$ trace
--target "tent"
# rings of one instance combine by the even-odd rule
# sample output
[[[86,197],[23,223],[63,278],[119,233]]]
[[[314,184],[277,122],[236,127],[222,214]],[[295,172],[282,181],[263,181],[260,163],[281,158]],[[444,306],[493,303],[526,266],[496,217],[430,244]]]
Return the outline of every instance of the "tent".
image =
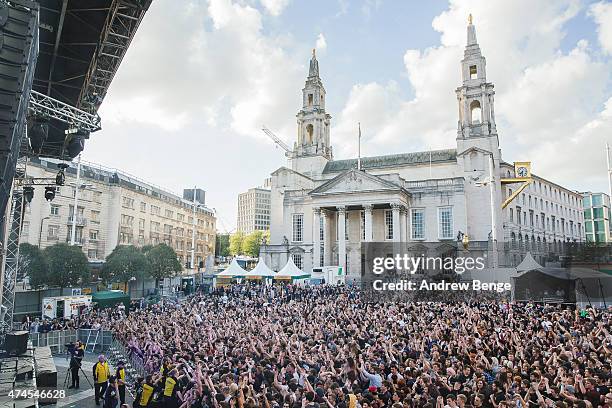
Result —
[[[290,256],[285,266],[276,274],[275,279],[290,279],[292,280],[309,278],[312,275],[305,273],[296,266],[291,257]]]
[[[514,295],[516,300],[556,301],[576,303],[579,297],[585,297],[589,303],[593,300],[604,305],[609,304],[612,285],[612,277],[604,272],[581,265],[565,267],[557,266],[541,266],[534,260],[532,256],[528,253],[523,261],[517,266],[512,278],[514,282]]]
[[[129,310],[130,302],[130,297],[122,291],[118,290],[112,290],[108,291],[104,291],[93,293],[92,298],[92,302],[96,303],[98,308],[109,308],[114,307],[118,303],[123,303]]]
[[[217,278],[227,278],[240,277],[244,277],[247,273],[238,263],[235,258],[230,264],[229,267],[215,276]]]
[[[247,278],[255,279],[260,278],[272,278],[276,275],[273,270],[270,269],[265,263],[262,258],[260,258],[255,268],[247,272],[245,276]]]

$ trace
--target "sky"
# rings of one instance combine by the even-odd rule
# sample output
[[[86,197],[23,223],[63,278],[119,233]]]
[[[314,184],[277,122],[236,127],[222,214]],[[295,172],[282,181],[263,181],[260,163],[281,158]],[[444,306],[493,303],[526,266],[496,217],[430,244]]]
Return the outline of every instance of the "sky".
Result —
[[[605,142],[612,144],[612,2],[569,0],[281,0],[154,0],[124,59],[100,109],[103,130],[91,135],[82,158],[114,167],[175,192],[194,186],[207,190],[206,204],[217,211],[219,231],[235,229],[238,193],[259,185],[276,169],[287,164],[283,152],[260,129],[264,124],[291,146],[297,137],[296,120],[312,48],[316,48],[322,80],[327,92],[327,110],[332,116],[331,140],[335,160],[357,156],[357,122],[361,122],[363,156],[455,147],[458,112],[455,90],[460,84],[460,62],[466,42],[467,15],[472,14],[481,50],[487,61],[487,80],[495,85],[495,114],[504,161],[532,160],[533,173],[577,191],[607,191]]]

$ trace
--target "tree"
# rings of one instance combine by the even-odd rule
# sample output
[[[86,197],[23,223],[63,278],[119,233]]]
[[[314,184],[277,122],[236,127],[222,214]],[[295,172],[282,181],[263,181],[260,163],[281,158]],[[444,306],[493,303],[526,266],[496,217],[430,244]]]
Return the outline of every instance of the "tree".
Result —
[[[85,281],[91,274],[87,258],[79,246],[71,246],[64,243],[59,243],[44,249],[43,254],[47,260],[49,277],[48,282],[49,286],[56,286],[62,288],[76,285],[81,281]]]
[[[218,256],[226,257],[230,255],[230,234],[217,234],[215,242],[215,255]]]
[[[163,243],[151,248],[145,255],[150,265],[150,275],[156,279],[156,286],[159,279],[172,276],[173,274],[181,271],[182,267],[179,261],[178,261],[176,252],[169,246]]]
[[[19,267],[23,272],[25,276],[28,276],[30,285],[32,288],[37,289],[47,285],[49,277],[47,260],[38,246],[36,246],[26,243],[20,244],[19,255]]]
[[[127,288],[128,282],[133,278],[138,278],[143,279],[150,271],[150,264],[148,259],[139,249],[131,245],[129,246],[117,246],[107,257],[100,276],[105,282],[112,281],[125,283]]]
[[[244,254],[243,243],[245,237],[243,232],[239,231],[237,231],[237,232],[231,235],[229,241],[230,241],[229,246],[229,250],[230,254],[234,256]]]
[[[242,247],[244,254],[253,257],[258,257],[262,240],[266,239],[266,243],[269,239],[269,231],[255,230],[250,234],[245,237],[242,244]]]

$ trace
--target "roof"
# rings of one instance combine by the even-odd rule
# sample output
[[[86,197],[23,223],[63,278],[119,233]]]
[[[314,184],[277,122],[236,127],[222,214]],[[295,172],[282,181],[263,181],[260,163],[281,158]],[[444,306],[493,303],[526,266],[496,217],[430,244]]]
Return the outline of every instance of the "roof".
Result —
[[[255,268],[245,274],[246,277],[271,277],[275,276],[275,274],[273,270],[272,270],[267,266],[262,258],[260,258]]]
[[[80,0],[76,1],[60,0],[37,0],[40,5],[39,24],[39,50],[32,89],[74,107],[93,113],[97,111],[152,0]],[[47,157],[68,157],[62,154],[62,147],[68,125],[55,119],[50,119],[48,138],[39,155]]]
[[[228,268],[216,275],[216,277],[226,277],[245,276],[248,272],[245,270],[238,264],[236,259],[234,259]]]
[[[92,294],[92,299],[93,301],[97,301],[103,299],[122,299],[126,297],[128,297],[129,296],[122,291],[118,290],[109,290],[111,291],[106,291],[96,292]]]
[[[309,277],[310,274],[305,273],[296,266],[291,257],[290,256],[285,266],[277,273],[276,277],[283,278],[300,278]]]
[[[361,169],[371,169],[409,165],[422,164],[431,162],[436,163],[456,160],[457,153],[456,149],[446,149],[444,150],[438,150],[418,152],[396,154],[380,156],[365,157],[361,158]],[[329,161],[326,165],[323,171],[324,174],[345,171],[357,167],[357,159],[347,159],[345,160],[339,160]]]

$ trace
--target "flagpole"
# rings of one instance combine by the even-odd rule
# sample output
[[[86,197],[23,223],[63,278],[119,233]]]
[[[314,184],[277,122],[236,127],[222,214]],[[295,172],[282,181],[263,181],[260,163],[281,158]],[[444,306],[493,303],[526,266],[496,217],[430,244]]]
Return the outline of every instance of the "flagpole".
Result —
[[[361,138],[361,133],[360,122],[358,122],[358,130],[359,128],[358,137],[358,154],[357,169],[360,170],[361,170],[361,152],[360,148]]]

